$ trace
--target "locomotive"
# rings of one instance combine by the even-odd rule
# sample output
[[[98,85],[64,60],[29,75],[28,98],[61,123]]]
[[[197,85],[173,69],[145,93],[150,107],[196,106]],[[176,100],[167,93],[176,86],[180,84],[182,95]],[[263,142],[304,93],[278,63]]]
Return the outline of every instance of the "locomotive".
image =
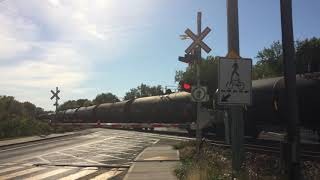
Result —
[[[54,122],[63,124],[72,123],[95,123],[99,124],[108,123],[122,123],[127,124],[134,123],[155,124],[153,123],[174,124],[184,124],[186,129],[191,132],[195,129],[194,125],[197,115],[195,103],[191,101],[191,95],[187,92],[177,92],[172,94],[157,96],[139,98],[115,103],[107,103],[85,107],[81,107],[57,112],[57,114],[52,113],[43,115],[40,119],[50,119]],[[256,136],[258,132],[268,125],[283,127],[286,125],[285,117],[286,109],[284,77],[277,77],[273,78],[252,81],[252,105],[245,108],[244,116],[245,122],[245,132],[247,135]],[[318,103],[320,99],[320,81],[318,77],[311,77],[304,75],[297,75],[296,80],[298,106],[298,110],[300,126],[317,131],[320,135],[320,122],[316,112],[320,112],[320,107]],[[202,108],[205,112],[207,121],[203,126],[204,129],[218,133],[223,134],[224,128],[223,113],[227,111],[226,107],[219,106],[214,104],[215,101],[213,101],[211,108]]]

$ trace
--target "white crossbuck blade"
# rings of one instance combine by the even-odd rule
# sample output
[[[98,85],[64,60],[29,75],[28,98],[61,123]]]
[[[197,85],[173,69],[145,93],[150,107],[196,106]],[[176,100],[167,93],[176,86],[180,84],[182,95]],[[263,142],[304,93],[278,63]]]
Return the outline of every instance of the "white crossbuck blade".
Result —
[[[186,35],[188,35],[193,41],[193,43],[184,51],[188,54],[198,46],[199,46],[203,49],[208,53],[211,51],[211,48],[202,41],[209,33],[212,30],[208,27],[206,27],[201,33],[199,36],[195,35],[190,29],[188,29],[185,31]]]

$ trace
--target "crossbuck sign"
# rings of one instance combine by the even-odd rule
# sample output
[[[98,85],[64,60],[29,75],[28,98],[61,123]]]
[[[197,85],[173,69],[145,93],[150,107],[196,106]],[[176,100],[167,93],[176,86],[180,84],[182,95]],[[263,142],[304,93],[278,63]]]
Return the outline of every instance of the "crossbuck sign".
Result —
[[[201,33],[199,36],[195,35],[190,29],[188,29],[185,31],[186,35],[188,35],[193,41],[193,43],[184,51],[188,54],[198,46],[199,46],[203,49],[208,53],[211,51],[211,48],[202,41],[208,34],[211,30],[209,27],[206,27]]]
[[[60,97],[57,95],[60,93],[60,89],[59,91],[58,87],[56,87],[56,91],[55,93],[52,89],[51,92],[53,94],[51,98],[50,97],[51,101],[53,98],[57,98],[59,101]]]

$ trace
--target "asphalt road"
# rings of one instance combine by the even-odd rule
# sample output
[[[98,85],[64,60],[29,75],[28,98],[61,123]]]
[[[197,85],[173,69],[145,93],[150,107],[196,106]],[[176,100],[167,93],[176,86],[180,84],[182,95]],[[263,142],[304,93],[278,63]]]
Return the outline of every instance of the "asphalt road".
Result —
[[[160,142],[176,143],[187,138],[168,135],[163,135],[148,133],[122,130],[102,129],[94,129],[88,134],[64,138],[38,142],[1,149],[0,150],[0,179],[33,179],[31,180],[42,179],[105,179],[109,178],[116,179],[122,179],[135,157],[147,147]]]

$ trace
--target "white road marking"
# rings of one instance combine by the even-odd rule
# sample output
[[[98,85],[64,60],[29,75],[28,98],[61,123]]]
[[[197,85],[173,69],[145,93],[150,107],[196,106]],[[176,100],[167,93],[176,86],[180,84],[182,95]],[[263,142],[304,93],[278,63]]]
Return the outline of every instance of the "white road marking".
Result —
[[[60,150],[62,151],[71,149],[76,148],[83,146],[84,146],[96,143],[106,141],[104,140],[113,139],[117,137],[109,137],[107,138],[106,138],[102,140],[92,142],[84,144],[83,144],[76,146],[71,147],[66,149]],[[57,152],[51,152],[43,154],[40,156],[34,156],[37,157],[41,157],[52,154],[60,151],[55,151]],[[22,159],[21,159],[18,161],[16,162],[19,162],[27,160],[34,158],[35,157],[30,157]]]
[[[33,176],[29,178],[23,180],[38,180],[46,178],[52,176],[65,172],[71,170],[69,169],[58,169],[56,170],[55,170],[41,174]]]
[[[1,166],[6,166],[15,165],[17,163],[5,163],[1,164]]]
[[[136,149],[134,149],[123,147],[109,147],[109,149],[114,149],[123,150],[132,151],[136,151]]]
[[[13,148],[6,149],[2,150],[0,150],[0,154],[2,152],[16,150],[16,149],[20,149],[32,146],[44,144],[48,144],[56,142],[61,142],[61,139],[57,139],[59,140],[53,140],[36,143],[34,143],[30,142],[33,144],[28,145],[20,146]]]
[[[83,146],[87,146],[92,144],[96,144],[100,142],[102,142],[108,140],[117,138],[117,136],[113,136],[115,137],[109,137],[102,140],[92,142],[84,144],[78,145],[79,146],[74,146],[70,148],[65,149],[62,151],[66,150],[69,150]]]
[[[3,169],[0,170],[0,173],[2,173],[15,170],[23,168],[22,166],[14,166],[12,167],[11,167]]]
[[[13,178],[15,177],[24,175],[39,171],[44,169],[46,168],[40,167],[35,167],[30,169],[29,169],[22,171],[21,171],[14,173],[9,174],[2,176],[0,176],[0,179],[3,180]]]
[[[128,158],[123,158],[110,155],[104,154],[99,154],[94,157],[101,156],[106,157],[110,157],[114,159],[126,159]]]
[[[97,171],[97,169],[87,168],[83,168],[85,169],[80,171],[80,172],[64,177],[59,179],[60,180],[74,180],[88,175],[93,173]]]
[[[109,144],[112,145],[116,146],[129,147],[134,147],[132,148],[136,147],[140,147],[142,146],[130,144],[124,145],[125,142],[121,142],[117,143],[113,142]]]
[[[105,173],[99,175],[91,179],[92,180],[105,180],[113,177],[121,173],[121,171],[117,171],[116,169],[111,169],[111,170]]]
[[[52,163],[50,161],[40,156],[37,156],[37,158],[38,158],[44,162],[47,163]]]
[[[82,160],[86,162],[88,162],[96,164],[105,165],[104,163],[101,163],[97,161],[94,161],[87,159],[82,158],[68,154],[63,153],[61,152],[57,152],[57,153],[67,156],[77,159]]]
[[[195,138],[183,137],[178,136],[164,135],[148,135],[152,137],[163,138],[169,139],[180,140],[195,140]]]
[[[130,160],[132,158],[122,158],[120,154],[126,154],[134,156],[138,153],[135,152],[140,150],[149,145],[157,143],[160,139],[158,138],[163,138],[177,140],[195,139],[193,138],[188,138],[172,136],[168,135],[146,134],[132,133],[128,133],[121,131],[116,131],[116,133],[107,134],[99,133],[101,134],[96,133],[93,135],[99,137],[103,137],[99,140],[67,147],[67,149],[61,149],[57,151],[47,153],[39,156],[34,156],[48,163],[52,162],[44,156],[49,156],[54,158],[60,154],[66,157],[71,157],[83,161],[98,164],[104,164],[97,161],[88,159],[83,157],[81,152],[86,153],[97,152],[91,155],[97,156],[108,157],[116,159],[126,159]],[[33,159],[29,157],[25,159],[17,161],[19,162],[24,160]],[[133,153],[129,153],[126,151],[136,151]],[[74,155],[75,154],[81,155],[81,157]],[[69,154],[68,150],[73,152]],[[110,153],[110,155],[103,153]],[[61,160],[64,161],[65,158]],[[104,137],[103,136],[108,136]]]
[[[89,151],[78,149],[73,149],[71,150],[80,152],[89,153],[93,151]],[[64,149],[63,151],[65,151]]]
[[[133,153],[129,153],[121,151],[112,150],[112,152],[116,153],[125,154],[131,154]]]
[[[159,142],[160,140],[161,139],[158,139],[152,143],[155,144]]]

